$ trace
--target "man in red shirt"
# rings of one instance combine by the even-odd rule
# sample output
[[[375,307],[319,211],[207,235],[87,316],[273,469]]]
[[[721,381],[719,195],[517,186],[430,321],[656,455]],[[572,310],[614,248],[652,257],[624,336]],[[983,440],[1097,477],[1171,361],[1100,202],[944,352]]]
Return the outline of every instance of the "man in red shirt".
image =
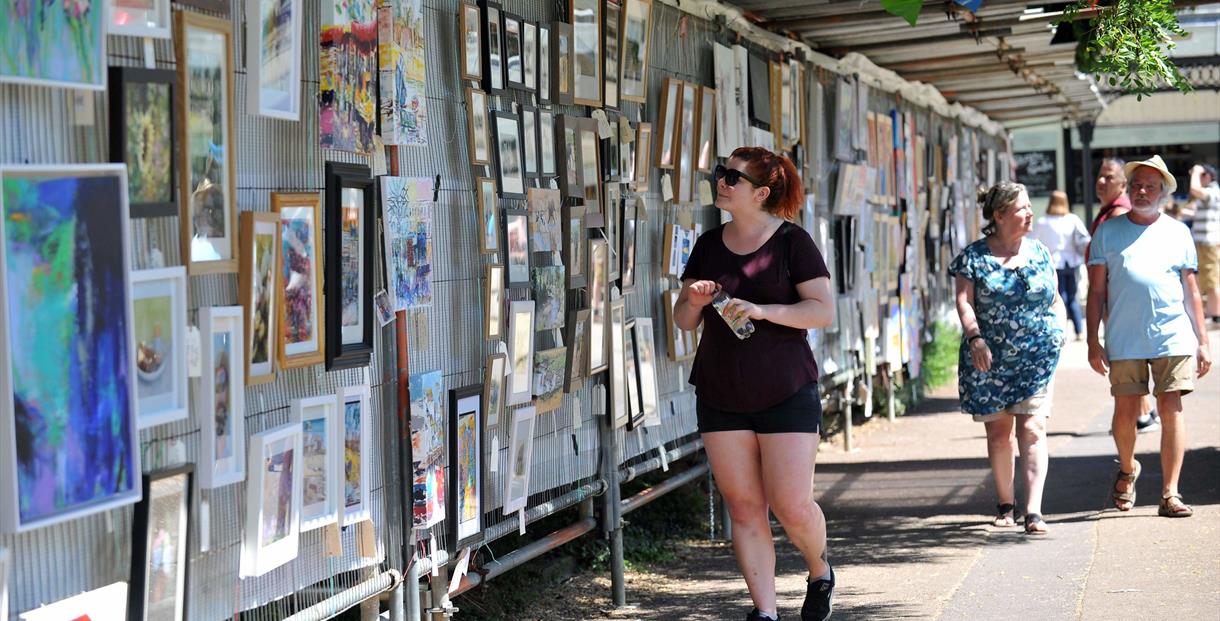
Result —
[[[1102,160],[1095,186],[1097,196],[1103,206],[1090,227],[1090,236],[1094,235],[1098,227],[1110,218],[1122,215],[1131,210],[1131,204],[1127,192],[1127,180],[1124,170],[1125,162],[1118,158],[1107,158]],[[1146,395],[1141,402],[1141,414],[1137,421],[1137,432],[1142,433],[1151,432],[1160,428],[1160,420],[1148,397]],[[1085,260],[1087,264],[1090,252],[1086,249]]]

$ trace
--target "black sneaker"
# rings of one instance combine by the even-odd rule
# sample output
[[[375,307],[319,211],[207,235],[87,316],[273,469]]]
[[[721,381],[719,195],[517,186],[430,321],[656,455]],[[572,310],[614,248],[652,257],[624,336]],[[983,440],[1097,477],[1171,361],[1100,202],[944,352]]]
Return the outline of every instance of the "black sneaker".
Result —
[[[833,567],[828,564],[830,575],[829,580],[823,579],[814,580],[808,582],[806,598],[801,609],[801,621],[825,621],[831,618],[833,595],[835,584],[835,576]]]
[[[771,621],[770,617],[763,615],[757,608],[753,608],[746,618],[746,621]],[[779,619],[778,612],[777,613],[776,621],[780,620]]]
[[[1160,419],[1155,410],[1150,410],[1146,416],[1140,416],[1137,420],[1136,426],[1137,428],[1137,433],[1149,433],[1159,430],[1161,427]]]

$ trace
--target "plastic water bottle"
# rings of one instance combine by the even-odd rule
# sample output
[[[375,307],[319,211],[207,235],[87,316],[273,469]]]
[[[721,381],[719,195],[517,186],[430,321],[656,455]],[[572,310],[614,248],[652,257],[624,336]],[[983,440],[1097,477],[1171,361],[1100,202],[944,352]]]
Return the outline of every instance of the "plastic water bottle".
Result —
[[[736,321],[732,320],[725,315],[725,309],[732,298],[721,288],[714,297],[711,303],[714,307],[740,340],[744,340],[752,336],[755,330],[754,324],[747,316],[743,315]]]

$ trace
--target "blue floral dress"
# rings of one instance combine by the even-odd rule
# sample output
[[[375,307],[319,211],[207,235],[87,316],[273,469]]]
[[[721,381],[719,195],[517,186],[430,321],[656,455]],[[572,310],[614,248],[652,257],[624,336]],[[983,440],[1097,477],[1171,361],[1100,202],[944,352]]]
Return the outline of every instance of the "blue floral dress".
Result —
[[[1045,388],[1053,378],[1063,342],[1063,330],[1053,309],[1058,280],[1050,253],[1042,243],[1026,238],[1019,252],[1026,258],[1026,264],[1016,268],[1006,268],[992,254],[984,238],[969,245],[952,262],[949,269],[950,274],[968,279],[974,283],[974,309],[980,330],[992,353],[992,366],[989,372],[981,372],[974,368],[967,341],[961,343],[959,357],[959,388],[962,411],[974,415],[987,415],[1003,411],[1030,398]]]

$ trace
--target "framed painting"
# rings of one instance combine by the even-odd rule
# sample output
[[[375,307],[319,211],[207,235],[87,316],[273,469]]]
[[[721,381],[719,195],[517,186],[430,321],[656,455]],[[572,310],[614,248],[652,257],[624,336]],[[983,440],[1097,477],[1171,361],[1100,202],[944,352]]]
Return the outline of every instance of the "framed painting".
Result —
[[[503,321],[503,315],[505,303],[504,282],[504,266],[499,264],[489,264],[484,266],[484,293],[485,313],[484,336],[486,340],[499,339],[504,337]]]
[[[551,97],[551,28],[547,23],[539,22],[538,27],[537,96],[539,104],[552,104]]]
[[[131,574],[127,605],[130,619],[141,621],[159,620],[182,621],[186,618],[188,557],[191,514],[191,486],[194,468],[190,465],[144,475],[142,501],[136,505],[133,520]]]
[[[527,504],[529,492],[529,482],[532,465],[533,437],[536,415],[534,406],[527,406],[512,411],[512,418],[509,436],[508,470],[505,479],[504,500],[502,510],[503,514],[508,515],[523,510]]]
[[[483,57],[483,74],[482,78],[484,89],[492,95],[500,95],[506,91],[504,64],[503,21],[501,5],[494,2],[484,1],[479,4],[483,10],[483,39],[486,45]]]
[[[509,378],[506,405],[517,405],[529,402],[531,398],[534,343],[534,330],[535,302],[528,301],[513,301],[509,303],[509,321],[508,346]]]
[[[635,367],[638,375],[639,399],[642,408],[643,422],[645,426],[659,425],[661,421],[659,411],[659,392],[657,374],[657,362],[652,318],[638,316],[634,321],[634,351]]]
[[[604,238],[596,237],[589,241],[589,264],[588,268],[589,280],[590,318],[587,376],[591,377],[607,368],[609,364],[606,354],[607,330],[607,314],[609,291],[609,280],[608,271],[609,267],[608,246]]]
[[[749,96],[749,119],[752,126],[769,131],[772,120],[771,115],[771,100],[770,69],[768,59],[760,53],[751,51],[748,56]]]
[[[488,106],[487,95],[482,91],[471,88],[465,88],[465,95],[467,114],[467,121],[469,158],[471,165],[487,165],[491,163],[491,151],[488,114]]]
[[[276,351],[280,369],[303,367],[324,362],[324,327],[322,321],[320,252],[321,218],[320,199],[317,193],[271,193],[271,211],[279,216],[279,274],[276,288],[278,313],[277,318],[279,341]]]
[[[481,81],[483,73],[482,38],[482,12],[480,7],[475,5],[462,3],[459,10],[459,33],[463,43],[461,56],[460,77],[464,80]]]
[[[136,364],[136,384],[138,428],[145,428],[188,418],[189,410],[186,331],[187,309],[187,279],[184,267],[178,267],[135,271],[131,273]]]
[[[528,287],[530,283],[530,259],[528,233],[528,211],[519,209],[507,209],[505,215],[505,223],[506,237],[505,242],[507,261],[507,287]]]
[[[326,275],[325,280],[326,322],[326,369],[330,370],[368,366],[372,354],[375,323],[371,301],[374,290],[374,264],[376,253],[374,234],[376,230],[376,184],[367,166],[326,161]]]
[[[371,518],[371,506],[369,498],[371,453],[372,449],[371,438],[373,422],[370,399],[370,385],[366,383],[342,387],[338,392],[338,400],[342,419],[341,478],[342,524],[351,524]]]
[[[623,214],[620,235],[620,288],[624,293],[635,290],[636,275],[637,230],[638,203],[629,199],[623,206]]]
[[[448,428],[446,424],[446,412],[441,408],[443,376],[440,370],[409,375],[411,452],[413,468],[413,524],[416,529],[429,528],[446,519],[446,485],[445,470]]]
[[[603,100],[605,108],[619,109],[620,41],[621,36],[620,27],[620,20],[622,16],[622,5],[620,0],[605,0],[605,4],[602,19],[604,40],[603,55]]]
[[[246,2],[246,56],[248,113],[284,120],[300,121],[302,78],[302,31],[303,13],[302,0],[262,0]]]
[[[536,22],[526,20],[522,22],[522,70],[524,81],[524,90],[536,93],[538,81],[538,30]]]
[[[650,155],[652,151],[652,125],[648,123],[640,123],[636,125],[635,151],[633,181],[634,189],[639,192],[645,192],[649,189],[650,177]]]
[[[484,408],[486,415],[486,426],[490,427],[497,424],[504,410],[505,388],[504,381],[507,365],[507,356],[501,352],[487,356],[483,400]]]
[[[562,404],[564,391],[567,351],[566,347],[562,346],[541,351],[535,353],[533,365],[533,391],[535,399],[534,405],[538,413],[542,413],[557,410]]]
[[[175,102],[177,74],[171,70],[157,70],[129,67],[109,67],[109,124],[111,133],[109,158],[111,162],[127,164],[128,173],[128,191],[131,217],[135,218],[179,215],[175,196]]]
[[[183,208],[180,214],[181,244],[185,263],[190,274],[229,273],[238,271],[237,225],[235,192],[234,99],[231,21],[180,10],[176,15],[176,31],[174,37],[178,76],[178,110],[180,195]]]
[[[200,467],[200,487],[211,489],[242,481],[246,478],[245,464],[246,454],[244,393],[245,395],[244,364],[240,353],[243,342],[243,309],[239,306],[207,307],[199,309],[199,326],[201,334],[201,376],[195,412],[201,430]]]
[[[610,139],[600,140],[602,150],[600,161],[602,166],[603,180],[613,182],[621,182],[620,153],[620,145],[618,139],[620,118],[616,115],[611,114],[608,123],[610,127]]]
[[[559,191],[555,190],[536,188],[530,188],[527,193],[527,205],[530,217],[529,224],[530,248],[533,253],[543,252],[547,253],[562,252],[562,199]]]
[[[293,400],[291,405],[290,422],[300,425],[301,437],[301,451],[298,458],[302,481],[302,494],[300,520],[300,531],[304,532],[330,524],[339,522],[342,510],[340,506],[340,469],[343,463],[343,457],[340,446],[339,402],[335,394],[324,395]]]
[[[574,70],[573,39],[573,28],[571,24],[559,22],[551,24],[551,63],[551,74],[553,94],[550,102],[560,105],[573,105],[574,85],[575,81]]]
[[[564,265],[555,266],[537,266],[533,268],[531,281],[535,305],[535,331],[541,331],[562,328],[564,324],[566,295],[567,291]]]
[[[319,39],[320,47],[317,94],[319,142],[321,148],[367,155],[373,151],[378,122],[386,112],[382,130],[390,145],[398,142],[399,125],[395,117],[396,107],[390,104],[398,98],[398,80],[406,81],[411,76],[399,71],[399,63],[387,62],[384,71],[386,78],[380,82],[388,87],[384,96],[380,93],[378,68],[380,23],[370,13],[368,21],[346,21],[339,23],[322,20]],[[389,11],[381,23],[395,28],[393,11]],[[391,46],[392,37],[386,37],[387,47]],[[387,105],[378,108],[378,101]]]
[[[494,118],[497,158],[497,180],[502,198],[525,199],[525,158],[519,116],[501,111],[495,111]]]
[[[580,118],[568,115],[563,115],[558,118],[559,122],[556,134],[556,146],[561,154],[558,159],[560,166],[559,173],[559,185],[565,198],[574,198],[583,200],[584,196],[582,171],[579,160],[579,137],[581,122]]]
[[[381,182],[383,236],[385,246],[384,255],[389,297],[394,311],[431,306],[433,301],[432,284],[433,233],[432,220],[435,192],[434,178],[426,177],[415,178],[383,176]]]
[[[608,303],[609,359],[610,372],[609,377],[610,402],[611,406],[610,413],[613,429],[625,426],[629,418],[629,409],[627,403],[625,347],[625,337],[626,321],[625,300],[617,299]]]
[[[700,85],[698,92],[695,117],[697,121],[696,148],[696,167],[699,172],[710,173],[715,159],[714,138],[714,125],[716,106],[716,90]]]
[[[499,213],[495,179],[482,177],[476,179],[476,199],[478,206],[478,214],[480,229],[480,251],[485,254],[498,252],[500,248],[499,239]]]
[[[508,87],[525,91],[523,59],[524,54],[523,33],[523,21],[520,16],[502,11],[504,46],[505,81]]]
[[[563,210],[562,229],[563,234],[562,259],[567,271],[567,288],[572,289],[585,286],[588,281],[587,272],[587,234],[585,222],[585,209],[581,206],[565,206]]]
[[[537,120],[537,110],[530,106],[521,106],[522,139],[524,158],[524,176],[532,179],[540,177],[540,161],[538,143]]]
[[[142,38],[171,39],[171,11],[170,0],[113,0],[109,5],[109,17],[106,32],[112,35],[122,35]]]
[[[579,159],[581,171],[582,192],[585,203],[589,209],[589,213],[600,213],[601,168],[600,163],[600,140],[597,133],[597,123],[592,119],[582,119],[578,135],[579,143]]]
[[[671,289],[664,292],[663,308],[666,327],[666,350],[669,359],[673,361],[684,361],[693,358],[696,352],[696,340],[694,331],[685,331],[679,328],[674,321],[673,310],[681,290],[677,289]]]
[[[589,346],[588,337],[590,314],[590,309],[573,310],[567,321],[566,341],[569,345],[563,384],[564,392],[569,393],[581,386],[584,372],[587,366],[586,356]]]
[[[646,103],[650,37],[652,24],[651,19],[653,0],[624,0],[622,15],[622,28],[620,97],[625,101]]]
[[[555,147],[555,139],[554,116],[550,110],[540,110],[538,112],[538,147],[540,160],[540,168],[541,176],[546,178],[553,177],[557,174]]]
[[[697,99],[697,90],[696,85],[689,83],[683,83],[681,99],[681,108],[680,133],[675,136],[675,146],[678,150],[675,159],[676,172],[672,177],[674,185],[674,196],[677,201],[684,203],[692,200],[695,174],[694,175],[696,139],[695,111]]]
[[[661,94],[661,100],[657,122],[660,134],[656,142],[656,167],[664,169],[674,169],[677,160],[676,156],[680,143],[681,102],[683,87],[683,81],[666,77]]]
[[[244,310],[246,339],[245,350],[246,385],[254,385],[273,381],[275,374],[273,366],[278,339],[273,328],[278,315],[276,278],[278,274],[279,242],[279,218],[276,213],[258,212],[242,212],[240,216],[240,237],[243,247],[240,256],[239,285],[239,301]]]
[[[619,170],[621,174],[621,181],[629,189],[634,188],[634,181],[636,146],[634,130],[626,115],[619,118],[619,131],[612,136],[611,140],[617,143],[617,150],[619,154]]]
[[[573,99],[575,104],[597,107],[601,107],[603,98],[602,66],[602,0],[572,0],[569,4],[569,22],[573,28]]]
[[[303,432],[300,424],[288,424],[252,435],[249,459],[250,479],[247,489],[245,529],[243,535],[243,553],[239,570],[239,577],[260,576],[295,559],[299,551],[303,494]]]
[[[628,320],[624,328],[623,343],[624,341],[623,374],[625,385],[625,426],[630,430],[642,426],[643,418],[643,412],[639,397],[639,390],[638,371],[634,357],[635,343],[634,320]]]
[[[83,619],[90,621],[124,621],[129,619],[127,612],[128,582],[116,582],[104,587],[89,591],[22,613],[18,617],[19,621],[59,621],[68,620],[79,621]]]
[[[106,87],[106,23],[111,18],[106,8],[110,3],[64,5],[53,2],[5,2],[0,8],[0,41],[4,41],[5,53],[0,55],[0,82],[103,91]]]
[[[604,232],[608,247],[609,262],[608,277],[611,282],[620,279],[621,265],[620,243],[621,237],[620,233],[622,213],[622,202],[620,198],[618,184],[609,182],[606,186],[606,201],[604,221]]]
[[[450,522],[450,539],[455,550],[477,545],[482,539],[483,498],[482,439],[485,434],[483,406],[483,386],[477,384],[449,390],[449,450],[453,461],[450,465],[453,479],[448,500],[448,513],[454,517]]]
[[[140,499],[137,373],[132,310],[126,173],[122,164],[55,166],[0,166],[0,465],[0,532],[21,532],[134,503]]]

